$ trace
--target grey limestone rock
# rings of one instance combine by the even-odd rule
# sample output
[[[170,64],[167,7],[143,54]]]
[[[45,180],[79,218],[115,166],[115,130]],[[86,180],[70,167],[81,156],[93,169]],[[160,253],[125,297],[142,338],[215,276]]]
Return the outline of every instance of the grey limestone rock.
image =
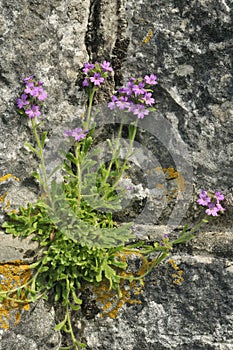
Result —
[[[32,141],[32,134],[28,122],[16,115],[15,106],[23,78],[33,73],[45,83],[48,96],[43,116],[44,126],[48,131],[47,152],[52,155],[47,161],[52,164],[54,151],[58,148],[64,128],[79,125],[86,98],[80,88],[81,70],[84,62],[107,59],[111,61],[115,71],[112,81],[96,98],[97,107],[105,108],[108,100],[115,88],[123,84],[129,77],[155,73],[158,77],[158,84],[155,88],[157,109],[148,120],[153,126],[158,125],[156,132],[151,130],[140,130],[136,139],[141,148],[136,158],[135,169],[143,183],[143,188],[137,183],[140,199],[146,193],[152,199],[147,206],[146,214],[134,227],[137,238],[151,240],[162,236],[166,230],[176,200],[180,200],[176,215],[188,219],[192,225],[196,221],[200,213],[195,204],[197,190],[204,188],[211,190],[222,190],[226,197],[226,215],[218,219],[191,243],[183,246],[173,252],[173,257],[184,273],[184,281],[179,285],[173,284],[171,276],[172,272],[166,264],[148,276],[140,305],[124,305],[116,319],[100,318],[98,312],[90,319],[86,315],[73,317],[75,324],[81,324],[82,336],[87,342],[88,350],[140,350],[233,350],[232,317],[233,296],[232,285],[232,216],[233,198],[232,175],[233,163],[232,38],[232,0],[147,0],[143,1],[119,0],[46,0],[1,0],[0,5],[0,90],[1,94],[0,115],[0,175],[12,174],[22,181],[17,182],[12,177],[0,182],[0,197],[6,194],[12,209],[36,200],[39,193],[38,184],[31,178],[31,172],[37,168],[37,159],[23,147],[26,141]],[[1,333],[0,350],[40,350],[59,349],[61,342],[60,334],[54,332],[55,318],[53,310],[42,302],[23,314],[19,325]],[[27,259],[35,247],[1,235],[0,259],[2,263],[16,259]],[[155,159],[156,169],[160,169],[154,180],[164,185],[172,198],[171,203],[163,196],[164,192],[149,186],[145,170],[151,162],[151,158]],[[181,172],[186,182],[186,190],[182,186],[182,177],[173,174],[168,180],[161,170],[170,168]],[[153,216],[154,208],[161,213],[159,220]],[[1,213],[0,222],[5,219]],[[128,216],[133,211],[129,207]],[[137,202],[138,206],[145,204]]]

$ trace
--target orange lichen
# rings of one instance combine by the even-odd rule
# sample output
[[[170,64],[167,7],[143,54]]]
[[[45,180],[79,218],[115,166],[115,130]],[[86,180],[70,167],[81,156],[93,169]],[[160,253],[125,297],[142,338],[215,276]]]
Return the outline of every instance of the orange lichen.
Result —
[[[143,43],[147,44],[147,42],[148,44],[151,39],[153,35],[153,30],[150,28],[146,36],[143,40]]]
[[[30,279],[31,275],[31,271],[28,265],[26,265],[19,261],[15,261],[10,263],[4,263],[0,264],[0,269],[1,291],[4,292],[17,287],[26,283]],[[13,320],[15,326],[19,322],[22,310],[29,310],[29,304],[16,302],[8,299],[4,299],[0,305],[0,328],[8,329]],[[19,299],[16,293],[12,293],[9,297]],[[20,300],[24,301],[25,294],[21,293]]]
[[[172,279],[172,284],[179,285],[183,282],[184,282],[183,274],[183,270],[180,269],[174,261],[175,260],[171,259],[167,262],[169,262],[171,266],[176,272],[177,273],[172,273],[171,276],[173,280]]]
[[[0,183],[6,181],[11,178],[12,178],[17,181],[20,181],[20,179],[16,177],[11,174],[7,174],[1,177],[0,178]]]
[[[8,193],[9,192],[5,192],[4,194],[0,196],[0,202],[3,203],[4,203],[6,197]]]
[[[7,211],[10,207],[10,200],[6,200],[6,198],[8,194],[8,192],[6,192],[0,196],[0,201],[1,207],[0,209],[3,211]],[[13,179],[17,181],[20,181],[20,179],[16,177],[11,174],[7,174],[1,177],[0,178],[0,183],[3,182],[4,182],[10,179]]]
[[[1,210],[3,211],[7,211],[10,207],[10,200],[7,200],[6,202],[6,198],[8,194],[8,192],[5,192],[4,194],[0,196],[0,203],[2,203],[1,206]]]
[[[125,252],[117,254],[118,259],[125,262],[136,257],[140,258],[141,264],[139,269],[134,273],[126,271],[118,272],[122,277],[120,284],[120,295],[117,290],[109,289],[109,281],[105,280],[97,287],[92,288],[95,295],[97,303],[101,306],[102,310],[100,317],[107,316],[111,318],[116,318],[120,309],[122,308],[124,304],[141,304],[140,296],[143,292],[143,277],[141,281],[137,280],[130,281],[124,278],[131,277],[139,277],[144,275],[148,268],[148,264],[145,258],[139,252],[135,252],[125,251]]]
[[[177,183],[178,187],[181,192],[184,192],[185,190],[185,181],[183,176],[173,168],[171,167],[162,169],[163,171],[169,179],[175,179]]]
[[[176,171],[173,167],[163,168],[160,166],[158,166],[153,169],[149,169],[145,172],[150,176],[153,172],[158,173],[164,173],[166,179],[169,180],[175,180],[179,191],[184,192],[185,190],[185,181],[184,177],[179,173],[181,172]],[[162,189],[164,186],[164,184],[158,183],[157,185],[156,183],[156,188]]]

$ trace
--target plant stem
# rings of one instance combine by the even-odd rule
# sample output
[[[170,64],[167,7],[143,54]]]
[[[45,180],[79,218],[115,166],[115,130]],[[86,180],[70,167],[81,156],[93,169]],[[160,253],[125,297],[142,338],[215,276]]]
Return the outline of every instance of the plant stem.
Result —
[[[43,150],[43,146],[42,146],[40,138],[37,131],[37,127],[38,125],[36,124],[34,119],[31,119],[32,128],[33,130],[39,151],[39,157],[41,162],[40,167],[40,168],[42,172],[42,177],[39,173],[39,181],[41,185],[44,192],[49,196],[48,182],[47,177],[45,164]]]
[[[70,316],[69,308],[69,304],[67,303],[66,307],[67,323],[68,321],[69,330],[71,335],[72,341],[75,347],[75,350],[79,350],[79,348],[77,344],[77,341],[73,332],[73,329]]]
[[[88,130],[90,126],[91,112],[93,101],[94,96],[96,91],[97,91],[97,88],[92,88],[89,93],[88,96],[88,102],[89,100],[87,115],[87,119],[83,124],[84,129],[87,129]]]
[[[77,189],[78,193],[77,194],[77,207],[79,210],[81,201],[82,181],[82,173],[80,165],[80,160],[79,153],[80,147],[79,149],[79,144],[80,143],[76,142],[75,147],[75,157],[77,161],[76,163],[77,169],[77,179],[78,177]]]
[[[181,233],[180,237],[179,237],[171,243],[173,244],[177,244],[182,243],[190,239],[189,237],[193,235],[201,226],[207,223],[208,223],[209,219],[212,219],[206,215],[204,219],[203,219],[189,231],[187,232]]]
[[[115,182],[112,186],[112,189],[114,189],[117,185],[120,179],[124,173],[125,170],[127,166],[128,160],[130,156],[135,138],[137,130],[138,119],[135,122],[131,124],[133,127],[133,132],[131,136],[130,134],[130,142],[128,150],[124,160],[123,167],[122,165],[121,171],[117,177]]]
[[[114,162],[116,158],[116,156],[119,150],[119,142],[122,134],[123,124],[122,122],[120,125],[120,127],[118,133],[117,140],[114,146],[114,151],[113,149],[111,160],[107,170],[107,172],[101,184],[101,189],[105,185],[108,179]]]

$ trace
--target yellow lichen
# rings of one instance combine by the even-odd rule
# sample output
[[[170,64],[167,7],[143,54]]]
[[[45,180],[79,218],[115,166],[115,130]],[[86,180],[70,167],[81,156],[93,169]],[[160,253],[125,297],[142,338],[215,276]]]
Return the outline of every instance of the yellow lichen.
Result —
[[[177,265],[173,259],[171,259],[167,262],[169,262],[171,266],[176,272],[177,273],[172,273],[171,276],[173,280],[172,279],[172,284],[179,285],[183,282],[184,282],[183,274],[183,270],[180,269]]]
[[[153,35],[153,30],[150,28],[146,36],[143,40],[143,43],[147,44],[147,42],[148,44],[151,39]]]
[[[25,283],[30,279],[31,275],[31,271],[28,265],[26,265],[19,261],[15,261],[10,263],[4,263],[0,264],[0,273],[1,287],[1,291],[8,291],[21,285]],[[29,310],[29,304],[25,303],[19,303],[8,299],[4,299],[0,306],[0,328],[4,329],[8,329],[12,323],[16,324],[19,322],[22,310]],[[11,298],[18,298],[15,292],[14,294],[11,295]],[[19,299],[24,300],[25,295],[23,293]]]
[[[5,192],[4,194],[0,196],[0,202],[3,203],[5,202],[5,199],[8,193],[9,192]]]
[[[17,181],[20,181],[20,179],[11,174],[7,174],[1,177],[0,178],[0,183],[6,181],[11,178],[12,178]]]
[[[173,167],[163,168],[160,166],[158,166],[153,169],[149,169],[145,172],[150,176],[151,176],[153,172],[158,173],[162,173],[164,174],[166,179],[169,180],[175,180],[179,191],[184,192],[185,190],[185,180],[183,176],[182,176],[180,172],[176,171]],[[158,183],[157,185],[156,183],[156,188],[160,189],[164,188],[164,184]]]
[[[123,271],[119,272],[122,277],[120,284],[120,291],[121,295],[119,295],[119,292],[113,289],[109,290],[109,281],[105,280],[97,287],[93,287],[93,291],[96,297],[96,302],[101,306],[102,310],[100,317],[107,316],[111,318],[116,318],[120,309],[122,308],[124,304],[141,304],[139,297],[143,292],[143,283],[138,280],[134,280],[130,282],[124,278],[127,277],[135,277],[144,276],[144,275],[148,268],[148,264],[145,258],[139,252],[135,252],[125,251],[125,252],[117,254],[118,259],[125,262],[132,258],[136,256],[140,259],[142,263],[139,269],[135,273]]]
[[[9,210],[11,204],[10,203],[10,199],[6,200],[6,198],[8,194],[8,192],[6,192],[0,196],[0,203],[1,205],[0,210],[4,211],[8,211],[8,208]],[[0,183],[3,182],[4,182],[10,179],[13,179],[17,181],[20,181],[20,179],[15,176],[11,174],[7,174],[1,177],[0,178]]]

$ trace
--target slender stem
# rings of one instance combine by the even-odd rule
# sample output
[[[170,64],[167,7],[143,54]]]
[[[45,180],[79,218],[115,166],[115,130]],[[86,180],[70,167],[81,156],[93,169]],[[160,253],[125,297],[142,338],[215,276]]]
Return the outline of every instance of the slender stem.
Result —
[[[80,161],[79,152],[80,148],[78,141],[75,146],[75,156],[77,161],[76,165],[77,167],[77,175],[78,179],[77,188],[78,193],[77,196],[77,208],[80,208],[81,199],[82,183],[82,173],[80,165]]]
[[[49,195],[48,184],[48,183],[45,164],[43,150],[43,146],[42,146],[40,138],[37,131],[37,126],[34,119],[31,119],[31,122],[33,130],[37,144],[39,151],[39,157],[41,162],[40,166],[42,171],[42,177],[40,174],[40,183],[42,187],[42,188],[47,195]]]
[[[209,216],[205,216],[205,218],[201,220],[201,222],[199,223],[190,230],[192,231],[189,231],[189,234],[193,234],[194,233],[203,225],[207,223],[208,223],[208,222],[210,218],[207,217]]]
[[[117,185],[125,170],[127,166],[128,160],[130,156],[135,138],[137,130],[138,119],[136,122],[132,124],[134,128],[133,127],[133,132],[130,138],[130,142],[128,150],[124,160],[123,167],[122,165],[121,171],[117,177],[115,182],[112,187],[113,190]]]
[[[113,149],[111,160],[108,167],[107,172],[101,184],[101,188],[105,185],[110,175],[111,170],[114,162],[116,158],[116,156],[119,150],[119,144],[122,133],[123,125],[123,123],[121,123],[120,126],[118,133],[117,140],[114,146],[114,151]]]
[[[189,240],[185,238],[187,238],[190,237],[190,240],[192,237],[189,236],[191,236],[203,225],[207,223],[208,223],[209,219],[211,219],[210,217],[205,216],[205,218],[203,219],[189,231],[182,234],[176,239],[171,243],[174,244],[178,244],[186,241]]]
[[[79,350],[79,348],[77,344],[77,341],[74,334],[72,325],[70,316],[69,307],[68,303],[67,303],[66,307],[67,323],[68,321],[69,330],[71,335],[72,341],[75,347],[75,350]]]
[[[95,93],[97,90],[98,89],[95,88],[91,89],[88,95],[88,102],[89,100],[87,115],[87,120],[83,123],[83,127],[86,129],[89,129],[90,126],[91,112],[93,101],[93,100]]]

